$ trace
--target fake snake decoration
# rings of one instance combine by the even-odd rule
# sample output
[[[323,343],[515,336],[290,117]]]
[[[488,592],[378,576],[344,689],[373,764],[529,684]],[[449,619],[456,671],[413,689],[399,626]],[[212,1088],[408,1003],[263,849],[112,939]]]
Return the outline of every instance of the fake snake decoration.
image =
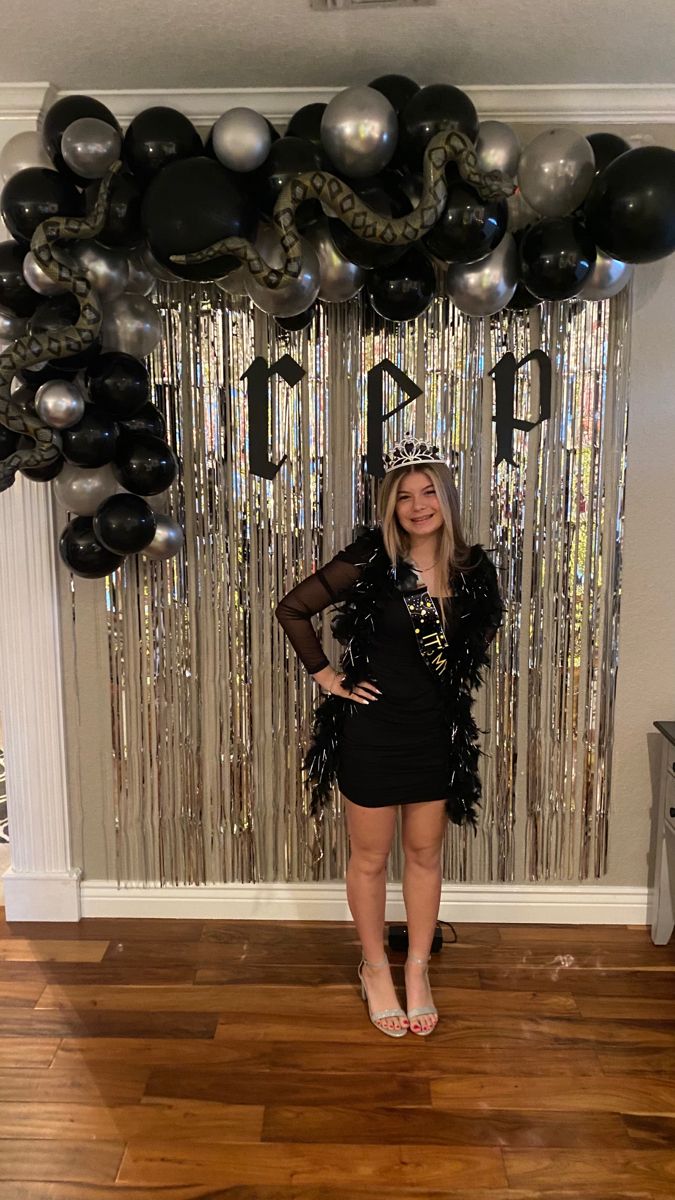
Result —
[[[424,155],[423,192],[419,203],[412,213],[399,218],[384,217],[367,207],[348,184],[330,173],[318,170],[300,174],[285,185],[276,202],[273,218],[286,259],[282,268],[272,268],[263,260],[254,245],[241,237],[226,237],[204,250],[184,255],[172,255],[170,260],[179,263],[203,263],[224,253],[237,257],[268,288],[275,289],[299,277],[302,266],[302,240],[295,223],[295,211],[304,200],[317,199],[360,238],[387,246],[413,244],[432,228],[443,212],[447,196],[445,167],[456,161],[460,174],[486,201],[506,197],[514,193],[516,184],[498,171],[482,172],[472,142],[460,132],[443,130],[429,142]],[[113,163],[102,180],[93,210],[87,218],[53,217],[42,223],[32,236],[31,249],[39,265],[50,278],[76,297],[81,308],[76,322],[67,329],[23,336],[0,354],[0,425],[33,439],[34,447],[16,450],[0,463],[0,492],[12,486],[18,469],[45,467],[60,457],[61,435],[12,399],[11,383],[17,372],[46,360],[69,357],[90,346],[99,334],[102,317],[100,299],[86,277],[53,254],[55,242],[95,238],[105,223],[112,180],[123,163]]]

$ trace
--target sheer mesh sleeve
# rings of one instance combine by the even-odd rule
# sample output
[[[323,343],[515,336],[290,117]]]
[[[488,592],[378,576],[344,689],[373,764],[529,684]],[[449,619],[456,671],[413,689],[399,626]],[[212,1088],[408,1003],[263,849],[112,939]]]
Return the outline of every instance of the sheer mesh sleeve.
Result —
[[[312,624],[312,617],[340,599],[347,593],[359,577],[365,559],[366,537],[362,536],[335,555],[327,564],[308,576],[282,597],[276,609],[275,614],[299,658],[310,674],[314,674],[330,664]]]

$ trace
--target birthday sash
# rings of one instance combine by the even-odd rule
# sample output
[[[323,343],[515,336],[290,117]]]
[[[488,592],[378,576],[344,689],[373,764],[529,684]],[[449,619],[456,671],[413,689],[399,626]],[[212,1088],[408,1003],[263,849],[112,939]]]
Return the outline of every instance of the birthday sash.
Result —
[[[403,598],[411,618],[420,653],[431,671],[442,679],[447,667],[447,654],[448,644],[439,611],[426,590],[421,592],[402,592]]]

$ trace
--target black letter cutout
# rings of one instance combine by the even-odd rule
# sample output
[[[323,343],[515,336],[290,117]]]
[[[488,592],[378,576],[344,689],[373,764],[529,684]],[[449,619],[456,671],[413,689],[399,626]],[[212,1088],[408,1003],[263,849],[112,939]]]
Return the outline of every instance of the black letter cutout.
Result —
[[[383,457],[383,423],[422,394],[422,389],[392,362],[385,358],[368,372],[367,393],[367,449],[366,472],[378,479],[385,475]],[[398,383],[408,398],[388,413],[383,414],[383,377],[385,371]]]
[[[302,367],[288,354],[284,354],[278,361],[269,366],[265,358],[257,356],[241,378],[247,380],[248,388],[249,460],[249,468],[252,473],[269,480],[274,478],[287,457],[286,453],[277,465],[269,459],[268,431],[269,425],[269,378],[276,373],[291,387],[295,387],[306,373]]]
[[[540,349],[535,349],[517,363],[512,352],[506,353],[489,373],[495,380],[497,441],[497,455],[495,467],[503,460],[515,466],[513,455],[513,429],[530,430],[550,417],[552,372],[550,357]],[[540,377],[540,408],[538,421],[533,422],[514,418],[515,391],[515,380],[517,371],[531,360],[538,364]]]

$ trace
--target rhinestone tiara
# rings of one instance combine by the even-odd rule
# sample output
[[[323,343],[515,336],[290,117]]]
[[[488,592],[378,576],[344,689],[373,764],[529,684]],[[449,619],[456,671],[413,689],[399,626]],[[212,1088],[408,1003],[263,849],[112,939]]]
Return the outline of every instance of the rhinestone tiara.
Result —
[[[426,440],[417,438],[411,432],[407,432],[400,441],[393,446],[391,453],[383,453],[383,460],[386,474],[397,468],[416,465],[422,463],[440,463],[444,461],[441,456],[437,446],[429,444]]]

